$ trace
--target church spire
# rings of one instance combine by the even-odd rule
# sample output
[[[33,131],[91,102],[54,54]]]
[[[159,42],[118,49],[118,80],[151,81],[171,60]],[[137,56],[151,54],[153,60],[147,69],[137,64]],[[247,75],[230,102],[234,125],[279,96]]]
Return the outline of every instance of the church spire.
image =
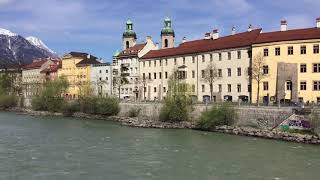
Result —
[[[170,48],[174,47],[174,43],[175,33],[172,27],[172,22],[170,18],[168,17],[167,16],[164,20],[164,27],[161,32],[161,39],[162,45],[162,49],[166,48]]]

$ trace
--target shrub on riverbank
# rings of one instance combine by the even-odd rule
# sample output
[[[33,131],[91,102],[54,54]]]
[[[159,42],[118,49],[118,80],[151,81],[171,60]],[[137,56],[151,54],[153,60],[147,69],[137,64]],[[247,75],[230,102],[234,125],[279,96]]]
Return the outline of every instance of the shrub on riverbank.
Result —
[[[68,101],[70,102],[66,102],[63,104],[62,111],[63,115],[66,116],[72,116],[75,112],[79,112],[80,110],[80,106],[78,101]]]
[[[84,97],[80,98],[79,103],[80,101],[80,111],[85,113],[92,114],[104,115],[109,116],[116,115],[120,112],[120,108],[118,99],[114,97],[108,96],[106,97]]]
[[[192,104],[190,98],[186,97],[187,96],[177,95],[179,96],[169,97],[165,100],[165,101],[163,106],[160,112],[160,117],[159,117],[161,121],[176,122],[187,121],[189,118],[189,113],[192,109],[191,104]]]
[[[6,109],[14,107],[17,105],[17,100],[16,96],[12,95],[7,95],[4,94],[0,95],[0,109]]]
[[[237,116],[236,111],[233,106],[227,103],[223,103],[222,105],[218,105],[212,106],[210,110],[202,113],[199,120],[197,124],[197,128],[207,130],[211,129],[215,129],[216,126],[224,125],[228,125],[229,126],[233,124]]]

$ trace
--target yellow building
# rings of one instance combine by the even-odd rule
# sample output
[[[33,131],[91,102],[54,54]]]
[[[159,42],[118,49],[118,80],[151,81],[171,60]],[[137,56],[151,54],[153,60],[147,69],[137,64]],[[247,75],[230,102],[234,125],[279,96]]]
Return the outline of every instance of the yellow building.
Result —
[[[259,101],[268,104],[280,102],[291,102],[320,103],[320,56],[319,52],[320,36],[320,19],[318,18],[316,27],[303,29],[287,30],[287,21],[281,21],[281,31],[273,32],[261,33],[252,46],[253,65],[256,61],[255,57],[260,53],[264,59],[264,64],[262,71],[267,75],[261,81],[260,86]],[[252,86],[252,102],[255,103],[257,98],[257,84],[253,79]]]
[[[91,72],[92,64],[98,64],[101,62],[97,61],[97,58],[93,56],[86,53],[74,52],[70,52],[72,53],[66,54],[64,55],[62,59],[61,68],[60,67],[58,71],[58,75],[59,77],[63,76],[66,77],[70,85],[70,86],[65,95],[66,97],[73,98],[78,98],[80,94],[85,94],[85,88],[86,86],[90,86],[91,79]]]

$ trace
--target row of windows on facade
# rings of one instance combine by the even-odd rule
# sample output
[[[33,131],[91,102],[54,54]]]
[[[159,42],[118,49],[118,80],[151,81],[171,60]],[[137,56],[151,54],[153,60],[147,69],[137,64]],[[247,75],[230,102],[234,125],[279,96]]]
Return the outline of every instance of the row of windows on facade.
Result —
[[[313,63],[313,73],[320,73],[320,63]],[[307,71],[307,64],[300,64],[300,72],[302,73],[306,73]]]
[[[101,77],[99,77],[99,79],[101,82],[103,78]],[[107,78],[106,76],[105,80],[109,80],[108,76]]]
[[[232,86],[231,84],[227,84],[227,92],[232,92]],[[223,91],[222,84],[218,84],[218,92],[221,93]],[[242,88],[241,84],[237,84],[237,92],[242,92]],[[202,84],[204,85],[201,85],[201,90],[203,93],[206,92],[206,85]],[[191,85],[191,90],[194,94],[196,91],[196,87],[193,83],[193,85]],[[166,93],[167,91],[166,87],[163,87],[163,92]],[[153,91],[156,93],[157,91],[157,87],[154,87]],[[248,92],[250,92],[250,88],[252,87],[248,86]],[[147,88],[145,87],[144,86],[144,91],[147,92]],[[210,86],[210,92],[212,88],[213,91],[213,88],[214,87]]]
[[[306,45],[302,45],[301,47],[300,45],[300,54],[307,54],[307,49]],[[287,54],[289,55],[293,55],[294,53],[294,48],[293,46],[289,46],[288,48],[287,46]],[[315,54],[319,54],[319,45],[317,44],[315,45],[313,45],[313,53]],[[275,50],[275,56],[280,56],[281,54],[281,49],[280,47],[276,47]],[[269,56],[269,50],[270,49],[266,48],[264,50],[264,56]]]
[[[187,72],[185,71],[178,71],[176,75],[177,78],[180,79],[187,79]],[[232,70],[231,68],[227,68],[227,76],[230,77],[232,76]],[[218,69],[217,76],[219,77],[223,77],[222,69]],[[241,68],[237,68],[237,76],[241,76],[242,74],[242,70]],[[205,78],[206,74],[205,76],[206,71],[205,70],[201,70],[201,77],[204,78]],[[196,75],[195,71],[191,71],[192,78],[195,78]],[[157,73],[153,73],[153,79],[157,79]],[[213,77],[214,75],[213,70],[211,70],[209,76]],[[162,72],[159,72],[159,79],[162,79]],[[152,73],[149,73],[148,76],[149,79],[152,79]],[[168,77],[168,72],[165,72],[165,79],[169,78]],[[147,74],[143,73],[143,79],[146,79],[146,75]],[[266,72],[269,70],[265,70]]]
[[[313,91],[320,91],[320,82],[318,79],[317,81],[313,81]],[[307,81],[300,81],[300,90],[303,91],[307,90]],[[286,89],[287,91],[291,91],[292,89],[292,81],[287,81],[286,84]],[[263,89],[264,91],[268,91],[269,89],[269,83],[267,82],[263,82]]]
[[[157,60],[153,61],[154,67],[158,66],[157,65],[157,61],[159,61],[160,65],[161,67],[163,63],[162,62],[164,61],[165,66],[169,65],[168,64],[168,60],[166,58],[165,60]],[[232,58],[232,54],[231,52],[227,52],[228,60],[231,60]],[[241,51],[237,51],[237,59],[241,59]],[[202,55],[201,58],[202,62],[205,62],[206,61],[205,56],[206,55]],[[219,61],[223,60],[222,59],[222,53],[218,53]],[[195,63],[196,59],[196,56],[192,56],[192,63]],[[186,63],[186,59],[184,56],[182,59],[182,64],[185,64]],[[214,61],[213,60],[213,54],[210,54],[210,62]],[[177,58],[174,58],[174,65],[177,65]],[[143,67],[145,67],[145,63],[147,62],[143,61]],[[151,67],[151,61],[149,61],[149,67]]]
[[[102,70],[99,70],[100,75],[102,72]],[[107,70],[104,71],[107,73],[109,73],[109,71]]]

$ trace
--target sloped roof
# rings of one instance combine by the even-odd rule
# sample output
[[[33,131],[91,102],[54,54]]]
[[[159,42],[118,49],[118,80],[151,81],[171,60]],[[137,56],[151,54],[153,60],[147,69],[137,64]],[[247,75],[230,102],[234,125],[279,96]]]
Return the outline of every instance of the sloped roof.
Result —
[[[283,31],[270,32],[262,33],[260,34],[254,44],[268,43],[273,42],[285,41],[302,40],[316,39],[320,39],[320,28],[313,27],[315,28],[298,29]]]
[[[29,69],[27,70],[34,69],[38,69],[39,68],[48,61],[50,60],[45,59],[47,60],[35,60],[30,64],[26,64],[28,65],[23,66],[23,69]]]
[[[186,42],[177,47],[150,51],[145,55],[140,59],[146,59],[166,57],[191,54],[202,52],[205,52],[217,50],[236,48],[251,46],[253,43],[257,38],[261,31],[261,29],[257,29],[252,31],[248,32],[239,33],[234,35],[225,36],[214,40],[210,39],[204,39]]]
[[[97,61],[95,57],[90,56],[90,58],[85,57],[85,58],[75,65],[78,66],[82,66],[95,64],[99,64],[102,62]]]
[[[145,47],[146,43],[142,43],[144,44],[137,44],[132,47],[129,48],[124,50],[121,52],[120,53],[118,56],[119,57],[136,56],[137,56],[140,51]]]

